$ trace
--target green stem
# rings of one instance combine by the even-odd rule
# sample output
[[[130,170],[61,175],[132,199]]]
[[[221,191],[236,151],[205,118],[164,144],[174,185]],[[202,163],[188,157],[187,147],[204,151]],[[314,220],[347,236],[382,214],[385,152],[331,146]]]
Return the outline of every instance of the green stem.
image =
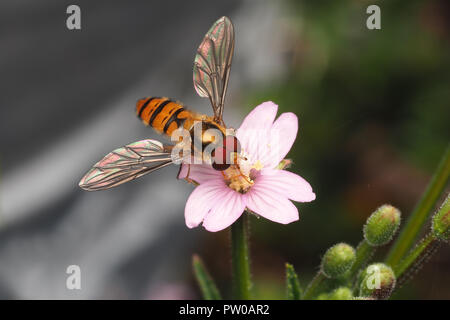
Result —
[[[326,281],[327,279],[324,274],[320,271],[319,271],[315,277],[312,280],[306,289],[302,297],[302,300],[310,300],[316,297],[322,290],[323,285]]]
[[[246,300],[250,299],[250,293],[252,286],[250,274],[250,261],[249,256],[248,233],[248,215],[246,211],[231,227],[231,248],[232,262],[233,284],[234,299],[239,299]]]
[[[448,182],[450,174],[450,146],[448,146],[440,163],[431,181],[422,197],[411,215],[402,231],[392,247],[386,259],[386,263],[392,266],[397,265],[404,256],[409,251],[431,212],[436,201]]]
[[[364,239],[363,239],[358,246],[356,250],[356,259],[350,270],[349,275],[349,279],[353,279],[357,274],[359,270],[363,268],[374,254],[376,250],[376,247],[372,246]]]
[[[398,264],[393,268],[396,278],[400,278],[408,269],[410,267],[423,260],[422,258],[424,254],[431,245],[436,239],[432,233],[429,233],[426,237],[419,242],[414,249],[412,249],[404,259]]]
[[[441,242],[448,239],[444,236],[448,234],[448,228],[449,224],[448,215],[450,212],[450,193],[434,216],[432,225],[431,232],[420,241],[413,249],[409,251],[405,258],[401,260],[398,264],[392,267],[397,279],[397,287],[399,287],[412,277],[422,266],[437,250]]]

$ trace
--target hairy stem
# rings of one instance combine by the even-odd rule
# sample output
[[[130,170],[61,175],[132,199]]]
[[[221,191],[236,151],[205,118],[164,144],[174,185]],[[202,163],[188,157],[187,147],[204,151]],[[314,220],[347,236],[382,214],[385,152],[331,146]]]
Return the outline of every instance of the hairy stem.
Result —
[[[395,274],[398,279],[408,268],[409,267],[414,264],[415,261],[419,259],[420,261],[421,254],[429,247],[432,242],[436,240],[433,234],[429,233],[426,237],[419,242],[414,249],[412,249],[406,257],[398,264],[393,268]]]
[[[448,182],[450,174],[450,146],[448,146],[438,167],[433,176],[433,177],[421,199],[410,216],[405,226],[392,247],[386,259],[386,263],[392,266],[396,266],[409,250],[410,250],[433,208],[433,207],[439,196],[446,186]]]
[[[232,264],[233,290],[234,298],[245,300],[250,299],[252,286],[250,274],[250,264],[248,238],[248,214],[245,212],[231,227],[231,248]]]
[[[356,259],[350,270],[349,275],[349,279],[353,279],[357,275],[358,271],[364,267],[368,263],[370,259],[374,254],[376,250],[376,247],[369,245],[369,244],[364,238],[359,244],[356,250]]]
[[[393,270],[396,276],[398,286],[400,286],[413,277],[415,273],[417,273],[422,266],[437,250],[441,242],[446,240],[445,234],[447,236],[449,222],[447,217],[450,212],[450,193],[434,216],[432,225],[431,232],[424,237],[413,249],[409,251],[405,258],[401,260],[398,264],[393,267]]]
[[[435,253],[439,246],[440,242],[436,239],[432,233],[429,233],[426,237],[421,240],[397,266],[393,268],[395,274],[397,279],[397,286],[398,288],[414,276],[420,269],[425,262]]]
[[[322,290],[324,282],[326,282],[327,279],[324,274],[320,271],[319,271],[315,277],[312,280],[306,289],[302,297],[303,300],[310,300],[315,298]]]

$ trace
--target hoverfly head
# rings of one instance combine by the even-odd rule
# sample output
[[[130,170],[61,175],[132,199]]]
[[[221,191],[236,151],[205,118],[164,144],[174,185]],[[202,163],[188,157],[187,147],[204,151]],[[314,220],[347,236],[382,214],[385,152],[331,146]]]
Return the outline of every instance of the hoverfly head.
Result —
[[[231,164],[236,163],[237,157],[240,154],[241,148],[239,140],[235,136],[227,135],[223,141],[223,145],[218,147],[214,149],[211,155],[213,160],[212,165],[214,169],[219,171],[223,171],[229,168]]]

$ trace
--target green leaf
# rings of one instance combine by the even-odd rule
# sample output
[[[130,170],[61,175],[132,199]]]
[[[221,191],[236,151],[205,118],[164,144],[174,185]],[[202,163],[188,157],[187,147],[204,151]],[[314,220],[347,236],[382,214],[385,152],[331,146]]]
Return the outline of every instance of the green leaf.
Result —
[[[198,255],[193,255],[193,268],[195,276],[205,300],[220,300],[221,296],[213,280],[207,271],[202,261]]]
[[[302,294],[300,284],[298,278],[298,277],[293,266],[293,265],[286,263],[286,279],[287,299],[290,300],[299,300]]]

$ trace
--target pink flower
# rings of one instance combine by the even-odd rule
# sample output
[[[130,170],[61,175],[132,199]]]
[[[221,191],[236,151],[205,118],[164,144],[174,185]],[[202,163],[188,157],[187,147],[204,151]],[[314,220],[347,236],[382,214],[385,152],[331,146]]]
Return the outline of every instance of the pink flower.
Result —
[[[290,200],[301,202],[309,202],[315,200],[315,195],[309,183],[301,177],[288,171],[277,168],[292,147],[298,131],[298,121],[296,115],[292,113],[282,113],[275,122],[278,106],[272,102],[264,102],[249,113],[237,131],[236,135],[241,144],[241,155],[238,162],[239,168],[232,166],[225,171],[218,171],[205,164],[197,165],[183,165],[179,175],[180,179],[186,178],[189,170],[189,179],[193,180],[199,184],[191,194],[186,204],[185,211],[186,225],[190,228],[196,227],[203,222],[203,226],[209,231],[214,232],[225,229],[237,220],[247,208],[258,215],[278,223],[287,224],[299,219],[299,214],[297,208]]]

